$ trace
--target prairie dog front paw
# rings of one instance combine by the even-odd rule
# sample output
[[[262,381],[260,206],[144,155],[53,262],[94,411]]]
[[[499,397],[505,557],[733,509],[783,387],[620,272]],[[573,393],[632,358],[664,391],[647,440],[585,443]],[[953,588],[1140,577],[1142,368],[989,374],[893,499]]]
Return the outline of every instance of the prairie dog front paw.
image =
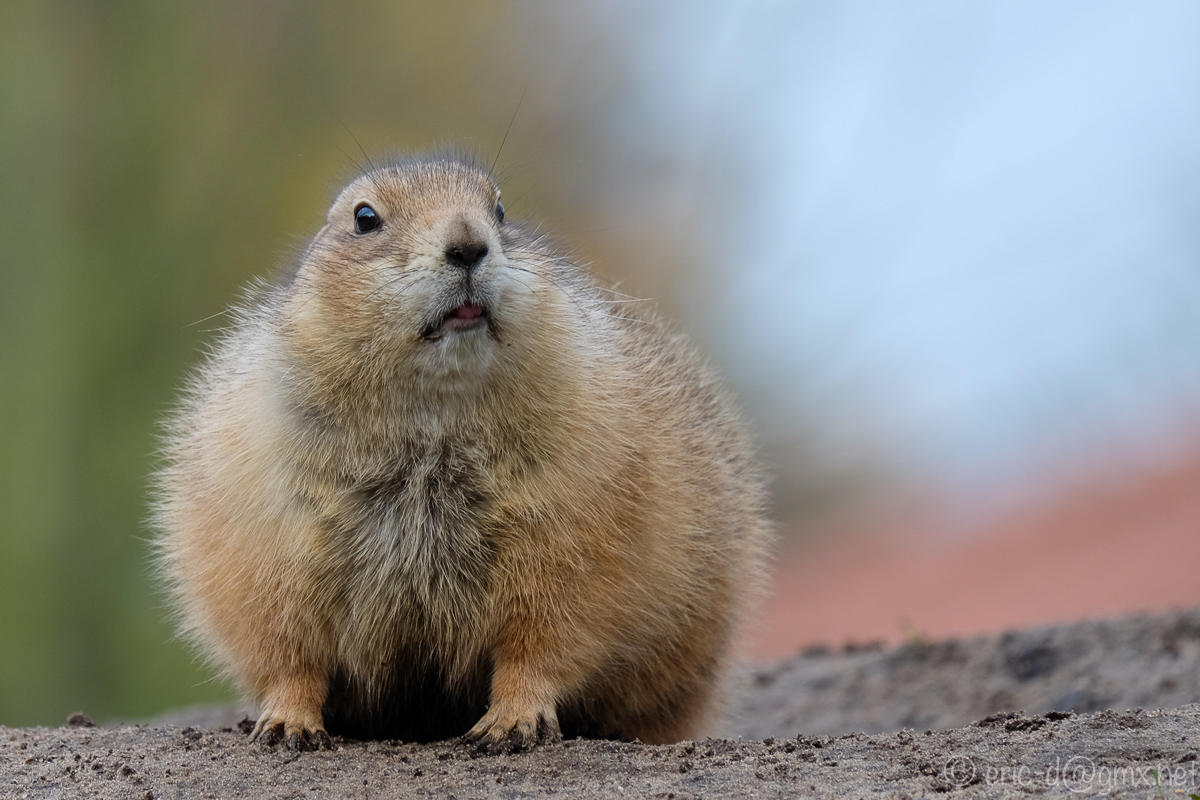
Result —
[[[473,743],[490,752],[509,752],[528,749],[536,744],[556,742],[562,738],[555,709],[552,705],[519,707],[509,703],[495,703],[484,716],[463,738],[466,742]]]
[[[269,747],[284,742],[292,751],[305,750],[332,749],[332,742],[324,727],[322,708],[325,700],[326,686],[323,680],[310,676],[294,678],[276,683],[267,693],[263,711],[250,735],[251,742],[260,741]]]

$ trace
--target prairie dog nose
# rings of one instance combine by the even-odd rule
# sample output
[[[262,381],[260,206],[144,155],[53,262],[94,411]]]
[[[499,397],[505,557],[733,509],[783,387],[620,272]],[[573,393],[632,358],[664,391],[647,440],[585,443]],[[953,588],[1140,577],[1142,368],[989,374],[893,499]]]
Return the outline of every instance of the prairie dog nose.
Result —
[[[454,219],[446,232],[444,254],[446,261],[451,265],[470,271],[479,265],[489,252],[488,237],[480,224],[468,214],[460,213]]]
[[[488,245],[476,241],[455,242],[445,248],[445,256],[448,263],[469,271],[476,267],[488,253]]]

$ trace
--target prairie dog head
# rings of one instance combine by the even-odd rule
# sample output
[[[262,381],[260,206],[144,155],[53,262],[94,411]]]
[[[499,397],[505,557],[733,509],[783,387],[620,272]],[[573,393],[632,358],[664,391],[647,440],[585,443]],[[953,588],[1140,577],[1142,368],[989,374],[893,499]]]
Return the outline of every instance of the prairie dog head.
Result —
[[[538,240],[505,220],[499,188],[486,170],[450,156],[405,161],[373,171],[349,183],[332,205],[326,221],[303,256],[284,304],[285,329],[298,355],[314,369],[339,382],[376,376],[391,380],[399,378],[447,389],[464,390],[528,356],[531,348],[571,327],[571,302],[552,273],[562,265],[552,252],[538,246]]]

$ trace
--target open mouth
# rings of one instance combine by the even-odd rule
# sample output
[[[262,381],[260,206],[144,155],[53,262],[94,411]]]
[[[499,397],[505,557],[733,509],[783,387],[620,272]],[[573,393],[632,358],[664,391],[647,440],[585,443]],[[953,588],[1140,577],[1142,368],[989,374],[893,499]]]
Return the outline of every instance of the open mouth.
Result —
[[[431,326],[426,332],[426,338],[433,338],[450,333],[464,332],[487,327],[489,323],[487,310],[484,306],[473,303],[467,302],[447,312],[439,323]]]

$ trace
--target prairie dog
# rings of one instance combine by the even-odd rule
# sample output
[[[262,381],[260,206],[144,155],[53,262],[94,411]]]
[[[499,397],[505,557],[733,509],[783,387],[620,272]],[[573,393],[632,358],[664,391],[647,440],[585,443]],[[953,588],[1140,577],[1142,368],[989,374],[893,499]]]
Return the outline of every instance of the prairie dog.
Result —
[[[458,156],[431,156],[401,161],[363,175],[343,190],[294,271],[278,284],[252,292],[191,382],[181,407],[169,423],[155,513],[157,555],[186,636],[263,707],[253,737],[298,748],[329,746],[328,733],[430,741],[460,735],[485,747],[524,747],[568,733],[666,743],[697,735],[718,705],[731,637],[760,575],[767,538],[763,486],[746,435],[716,379],[686,345],[645,310],[603,289],[533,230],[505,220],[498,187],[486,169]]]

